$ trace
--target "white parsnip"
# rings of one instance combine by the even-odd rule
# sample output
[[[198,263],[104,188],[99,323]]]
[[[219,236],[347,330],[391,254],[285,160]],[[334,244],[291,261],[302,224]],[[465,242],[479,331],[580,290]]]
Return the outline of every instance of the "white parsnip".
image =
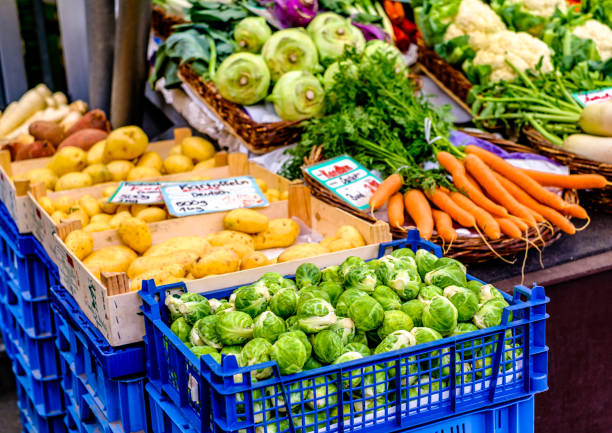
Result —
[[[0,118],[0,137],[6,136],[34,115],[38,111],[42,110],[46,107],[45,98],[51,95],[50,91],[44,84],[40,84],[35,87],[24,94],[18,102],[16,106]]]
[[[612,102],[605,102],[603,103],[599,103],[591,104],[585,107],[580,115],[579,124],[583,131],[589,134],[603,136],[612,137]]]
[[[575,134],[567,137],[563,144],[563,149],[589,159],[600,162],[612,164],[612,137],[602,137],[583,134]]]

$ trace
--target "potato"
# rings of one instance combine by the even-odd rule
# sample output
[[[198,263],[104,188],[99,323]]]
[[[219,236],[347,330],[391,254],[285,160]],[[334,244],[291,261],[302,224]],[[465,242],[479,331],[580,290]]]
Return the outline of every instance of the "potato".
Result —
[[[55,187],[55,191],[58,191],[74,189],[90,186],[93,184],[92,179],[90,175],[86,173],[76,172],[63,174],[57,181]]]
[[[163,242],[154,245],[145,252],[143,256],[157,256],[171,254],[174,252],[184,250],[196,252],[199,255],[203,255],[209,252],[211,248],[210,244],[202,236],[182,236],[180,237],[171,238]]]
[[[129,218],[132,218],[131,214],[127,211],[121,211],[114,215],[109,222],[109,224],[113,229],[117,229],[119,226],[122,220]]]
[[[264,266],[271,264],[271,262],[263,252],[256,251],[243,257],[241,261],[240,269],[243,270]]]
[[[364,240],[362,236],[356,228],[350,225],[344,225],[339,228],[336,234],[337,237],[344,239],[349,242],[352,248],[362,247],[366,245]]]
[[[113,181],[121,181],[126,179],[128,174],[135,166],[129,161],[123,160],[116,160],[107,164],[107,168],[111,174]]]
[[[251,234],[262,232],[268,228],[269,221],[267,217],[260,212],[250,209],[243,208],[241,209],[234,209],[226,214],[223,220],[224,229],[238,231]]]
[[[93,222],[89,221],[91,222],[83,228],[84,231],[92,233],[94,232],[98,232],[108,230],[112,230],[112,229],[108,223],[103,221]]]
[[[106,143],[103,158],[105,162],[117,160],[131,160],[137,158],[146,151],[149,141],[147,136],[142,129],[136,126],[126,126],[115,129],[111,132],[106,139]]]
[[[71,147],[66,147],[56,152],[52,158],[48,166],[56,175],[61,176],[68,173],[82,171],[87,165],[87,156],[85,151],[79,148],[70,146]]]
[[[157,222],[160,221],[165,220],[167,216],[166,211],[160,208],[156,207],[149,207],[138,212],[135,216],[140,219],[147,223]]]
[[[92,252],[94,244],[93,238],[91,234],[83,230],[74,230],[67,235],[64,241],[65,244],[68,249],[73,252],[78,259],[82,260],[86,257]]]
[[[163,165],[166,173],[171,174],[186,172],[193,170],[193,164],[190,158],[184,155],[170,155],[164,160]]]
[[[247,245],[252,248],[256,248],[252,237],[247,234],[239,232],[228,230],[224,230],[219,232],[211,233],[204,238],[213,246],[223,246],[227,244],[238,243],[242,243]]]
[[[56,210],[51,215],[51,217],[55,224],[58,225],[60,224],[62,220],[64,220],[68,219],[68,215],[67,213],[62,211]]]
[[[90,224],[93,223],[102,223],[109,224],[111,219],[111,216],[107,214],[101,213],[100,213],[92,216],[91,216],[90,220]]]
[[[200,137],[191,136],[183,139],[181,143],[181,150],[182,154],[198,162],[205,161],[214,157],[215,153],[215,149],[212,143],[205,139]]]
[[[107,186],[103,191],[103,196],[106,197],[111,197],[116,191],[118,187],[118,185],[114,184],[116,185]]]
[[[70,196],[66,195],[64,196],[58,197],[53,203],[55,209],[62,212],[67,213],[69,212],[71,207],[76,203],[75,199]]]
[[[133,204],[132,206],[131,204],[129,210],[133,217],[134,216],[135,217],[138,213],[139,212],[149,207],[147,206],[149,205],[141,204]]]
[[[266,192],[268,189],[267,183],[262,179],[260,178],[255,178],[255,180],[260,189],[262,193],[266,193]]]
[[[100,206],[101,210],[107,214],[113,214],[115,213],[118,206],[117,204],[107,202],[108,198],[109,197],[103,197],[97,200]]]
[[[143,154],[139,159],[136,165],[138,167],[148,167],[156,169],[159,172],[161,172],[163,167],[163,161],[160,155],[157,152],[149,151]]]
[[[136,277],[130,281],[130,291],[140,291],[142,288],[142,281],[153,279],[156,285],[165,285],[170,278],[175,278],[168,271],[161,269],[156,269],[147,271]]]
[[[44,168],[32,169],[27,172],[25,176],[30,182],[32,184],[40,183],[44,183],[46,188],[52,191],[55,187],[58,177],[51,168]]]
[[[83,260],[84,265],[88,268],[93,275],[99,278],[101,272],[126,272],[134,260],[137,260],[137,254],[132,250],[125,246],[108,246],[92,252],[92,253]]]
[[[127,204],[119,204],[117,208],[116,213],[125,212],[127,212],[131,214],[130,209],[131,205]]]
[[[94,197],[89,194],[87,194],[78,199],[78,203],[87,213],[91,217],[100,213],[101,211],[98,201]]]
[[[351,244],[348,240],[341,238],[337,238],[327,245],[328,246],[322,245],[322,246],[326,248],[331,252],[334,252],[348,249],[353,248]]]
[[[92,146],[102,140],[107,139],[108,132],[92,128],[88,128],[86,129],[82,129],[68,136],[61,142],[57,148],[59,150],[68,147],[77,147],[86,151],[90,150]]]
[[[239,270],[240,259],[238,255],[233,251],[229,249],[220,249],[198,257],[188,268],[188,271],[196,278],[201,278],[209,275],[218,274],[223,274],[233,272]]]
[[[270,248],[287,247],[293,244],[296,240],[299,234],[299,225],[293,220],[289,218],[279,218],[270,221],[268,227],[264,232],[258,233],[253,236],[256,251]]]
[[[92,146],[87,153],[87,161],[88,165],[101,164],[103,163],[103,158],[104,148],[106,144],[106,140],[101,140]]]
[[[289,196],[289,192],[288,191],[285,191],[281,192],[280,196],[280,200],[288,200]]]
[[[162,176],[160,172],[154,168],[148,167],[135,167],[130,170],[127,176],[127,181],[137,181],[142,180],[149,179]]]
[[[207,169],[214,168],[216,165],[215,158],[212,158],[207,160],[199,162],[194,166],[194,171]]]
[[[338,239],[336,236],[330,236],[323,239],[323,240],[318,243],[325,248],[328,248],[331,243]]]
[[[225,245],[221,247],[212,247],[216,249],[220,248],[223,249],[228,249],[234,251],[239,257],[242,261],[242,258],[254,252],[254,249],[250,246],[243,243],[231,243]]]
[[[55,210],[52,200],[48,197],[47,196],[43,196],[38,199],[38,202],[43,209],[47,214],[51,215]]]
[[[133,278],[148,270],[164,268],[165,266],[177,264],[183,267],[183,269],[187,270],[189,265],[195,261],[198,257],[198,254],[192,251],[182,250],[168,254],[156,256],[143,256],[138,258],[132,262],[127,271],[129,278]]]
[[[125,218],[120,221],[118,228],[118,234],[121,240],[128,246],[140,254],[144,253],[152,244],[152,235],[146,223],[139,219],[132,217],[128,218]]]
[[[278,256],[277,262],[280,263],[316,256],[323,254],[328,253],[327,249],[318,244],[312,243],[304,243],[295,245],[287,249],[282,253]]]
[[[176,145],[172,147],[171,148],[169,151],[169,155],[180,155],[182,154],[182,150],[180,145]]]
[[[67,219],[72,220],[80,220],[81,222],[81,226],[84,227],[88,224],[89,224],[89,216],[85,210],[79,205],[74,205],[70,210],[68,214]]]
[[[104,164],[92,164],[84,169],[83,172],[89,174],[92,179],[92,184],[97,184],[112,181],[113,179],[112,173],[109,170]]]
[[[270,201],[278,201],[280,198],[280,192],[278,189],[270,188],[268,189],[267,190],[266,195]]]

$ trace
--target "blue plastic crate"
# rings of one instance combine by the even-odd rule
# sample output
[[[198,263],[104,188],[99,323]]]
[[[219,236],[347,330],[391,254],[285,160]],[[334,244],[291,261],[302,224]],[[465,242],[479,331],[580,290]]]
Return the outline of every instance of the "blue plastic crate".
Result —
[[[166,396],[162,395],[150,382],[146,387],[149,403],[151,418],[151,433],[198,433],[197,429],[191,426],[189,422]]]
[[[63,413],[65,408],[62,390],[61,389],[61,378],[57,376],[49,378],[49,377],[41,379],[34,377],[25,364],[20,353],[17,353],[13,360],[13,371],[16,377],[16,380],[27,393],[36,408],[37,413],[45,417],[51,417],[59,415]]]
[[[18,380],[16,384],[18,404],[22,425],[25,432],[30,433],[63,433],[67,431],[64,423],[64,416],[63,414],[48,417],[40,414],[27,391]]]
[[[502,325],[341,364],[328,366],[288,376],[281,376],[275,362],[239,368],[234,356],[224,357],[220,366],[209,355],[198,359],[169,329],[168,314],[164,304],[167,292],[185,291],[183,282],[156,288],[153,281],[146,281],[141,292],[145,321],[148,373],[150,381],[175,403],[185,418],[203,431],[223,432],[246,431],[269,432],[307,432],[316,424],[319,431],[338,431],[340,423],[344,432],[355,432],[373,429],[397,431],[531,395],[547,389],[547,349],[545,342],[546,298],[542,287],[527,288],[517,285],[513,296],[502,294],[511,305],[504,310]],[[410,232],[407,239],[380,245],[379,258],[392,248],[408,247],[416,250],[423,247],[441,257],[441,248],[421,239],[415,230]],[[265,367],[272,368],[274,373],[271,378],[256,382],[251,376],[251,372]],[[204,293],[206,297],[226,298],[233,292],[233,288]],[[282,424],[270,429],[264,428],[273,420]]]
[[[51,303],[48,297],[32,300],[22,295],[21,289],[13,280],[8,280],[8,289],[7,303],[13,314],[29,337],[33,338],[38,337],[52,337],[55,333],[51,312]]]

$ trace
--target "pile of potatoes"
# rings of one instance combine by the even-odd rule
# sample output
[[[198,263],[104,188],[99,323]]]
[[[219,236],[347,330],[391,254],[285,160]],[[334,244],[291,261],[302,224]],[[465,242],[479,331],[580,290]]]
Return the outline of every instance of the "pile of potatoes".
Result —
[[[139,218],[128,216],[120,220],[117,227],[119,237],[124,245],[103,247],[93,252],[94,242],[90,231],[76,230],[66,236],[65,244],[98,279],[101,272],[127,272],[131,290],[140,290],[143,280],[152,279],[159,285],[202,278],[212,275],[222,274],[305,258],[340,250],[364,246],[366,242],[354,226],[341,226],[335,236],[318,243],[295,244],[300,231],[298,224],[290,218],[269,219],[259,212],[251,209],[237,209],[227,213],[223,220],[224,230],[204,236],[180,236],[152,245],[152,235],[145,221]],[[262,251],[274,248],[286,248],[275,260],[270,260]]]
[[[30,170],[24,176],[32,183],[44,182],[48,190],[59,191],[85,187],[101,183],[115,181],[137,181],[154,178],[167,174],[173,174],[191,171],[195,169],[214,167],[215,148],[210,142],[200,137],[187,137],[171,149],[165,160],[157,152],[147,151],[149,140],[143,130],[136,126],[126,126],[114,130],[104,139],[93,144],[89,143],[81,146],[73,145],[62,147],[55,153],[47,167]]]

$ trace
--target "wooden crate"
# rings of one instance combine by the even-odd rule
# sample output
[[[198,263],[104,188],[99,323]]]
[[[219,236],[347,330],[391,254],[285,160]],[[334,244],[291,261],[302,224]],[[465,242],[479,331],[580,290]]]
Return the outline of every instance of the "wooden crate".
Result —
[[[339,264],[347,257],[353,255],[365,258],[377,257],[379,243],[391,240],[389,225],[383,222],[370,223],[310,196],[309,189],[300,183],[292,183],[289,190],[289,201],[274,202],[259,210],[269,218],[296,217],[315,232],[323,236],[334,235],[341,225],[354,225],[366,240],[366,246],[304,259],[221,275],[211,276],[186,283],[188,291],[203,292],[252,282],[266,272],[273,271],[286,275],[294,273],[297,267],[304,262],[311,262],[321,267]],[[127,276],[123,273],[103,274],[100,279],[96,278],[73,253],[68,250],[59,235],[55,232],[58,253],[53,256],[59,268],[61,283],[73,296],[87,316],[103,334],[113,347],[141,341],[144,334],[144,322],[139,309],[141,302],[138,292],[130,292]],[[224,229],[222,222],[226,212],[221,212],[163,221],[149,224],[155,244],[176,236],[191,235],[204,235]],[[95,249],[121,244],[116,230],[93,233]]]

